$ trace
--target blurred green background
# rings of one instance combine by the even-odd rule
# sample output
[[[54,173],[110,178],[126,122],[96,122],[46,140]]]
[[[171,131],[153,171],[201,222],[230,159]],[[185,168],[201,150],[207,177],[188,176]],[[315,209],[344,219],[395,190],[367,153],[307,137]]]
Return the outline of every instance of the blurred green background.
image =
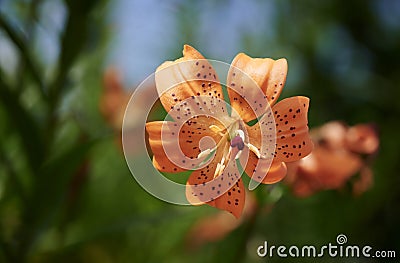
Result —
[[[293,0],[257,1],[221,0],[200,1],[122,0],[0,0],[0,262],[267,262],[257,257],[255,248],[265,240],[277,245],[324,245],[335,241],[337,234],[346,233],[350,244],[369,245],[382,250],[397,250],[397,261],[400,256],[400,132],[400,2],[396,0],[300,1]],[[145,192],[131,176],[121,151],[115,142],[118,135],[105,121],[99,110],[99,100],[103,90],[103,72],[112,64],[124,75],[124,84],[130,92],[163,61],[179,57],[184,43],[193,45],[208,58],[230,62],[237,53],[244,52],[255,57],[287,58],[289,65],[288,79],[282,97],[305,95],[311,98],[309,125],[315,127],[331,120],[341,120],[351,125],[364,122],[375,122],[380,132],[381,148],[373,167],[375,184],[370,190],[356,198],[349,189],[321,192],[307,198],[297,199],[282,185],[283,194],[270,211],[261,209],[253,220],[244,223],[220,241],[210,242],[196,249],[190,247],[187,233],[195,221],[218,212],[210,207],[183,207],[162,202]],[[320,262],[365,262],[364,258],[322,258]],[[273,257],[269,262],[292,261]],[[374,259],[368,262],[397,262]]]

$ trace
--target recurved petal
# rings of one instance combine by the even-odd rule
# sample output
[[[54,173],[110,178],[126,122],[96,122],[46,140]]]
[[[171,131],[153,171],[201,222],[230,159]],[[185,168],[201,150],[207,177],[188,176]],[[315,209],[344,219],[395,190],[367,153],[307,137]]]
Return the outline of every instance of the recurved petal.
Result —
[[[249,155],[249,159],[245,168],[246,173],[249,177],[258,182],[265,184],[272,184],[276,183],[280,181],[285,177],[287,172],[287,168],[284,162],[276,161],[271,162],[270,160],[264,159],[259,159],[254,153],[250,152]]]
[[[252,58],[243,53],[241,53],[236,56],[232,62],[231,67],[228,73],[227,81],[228,91],[232,107],[236,110],[244,121],[247,122],[254,119],[264,113],[267,107],[274,104],[278,98],[286,81],[287,69],[287,63],[285,59],[274,60],[267,58]]]
[[[377,132],[377,130],[375,126],[371,124],[359,124],[349,128],[346,135],[346,144],[349,149],[354,152],[364,154],[373,154],[378,150],[379,146],[379,138]]]
[[[219,134],[212,131],[209,127],[209,123],[213,123],[217,124],[217,122],[211,122],[210,119],[203,117],[195,117],[182,124],[181,126],[174,122],[159,121],[151,122],[146,124],[146,129],[149,135],[149,144],[154,155],[153,158],[153,163],[156,168],[163,172],[179,172],[190,169],[195,169],[200,162],[197,158],[198,154],[203,150],[213,148],[218,143],[221,138]]]
[[[223,152],[223,148],[217,148],[215,155],[213,157],[212,161],[202,168],[194,170],[189,177],[186,186],[186,197],[189,203],[193,205],[202,205],[206,203],[212,206],[215,206],[215,201],[216,195],[221,195],[221,190],[216,190],[215,186],[211,189],[206,189],[206,184],[214,179],[214,174],[218,165],[222,158]]]
[[[317,147],[312,152],[312,153],[305,158],[299,161],[292,181],[288,182],[292,187],[296,195],[303,196],[307,196],[318,191],[332,189],[337,189],[343,187],[348,180],[361,168],[363,164],[361,158],[357,155],[342,149],[332,149],[324,147]]]
[[[345,150],[330,150],[323,147],[317,147],[312,153],[308,159],[308,157],[303,160],[304,164],[305,172],[307,172],[307,164],[311,166],[313,161],[315,162],[318,169],[314,175],[313,173],[314,178],[318,178],[322,185],[324,189],[335,189],[343,186],[347,180],[359,171],[363,164],[361,158],[356,154],[354,154]],[[309,170],[313,171],[312,169]]]
[[[186,195],[189,202],[194,205],[200,205],[206,203],[219,209],[225,210],[233,214],[237,218],[239,218],[243,209],[245,201],[245,193],[243,183],[240,177],[240,174],[236,165],[236,161],[233,157],[227,164],[227,167],[223,170],[222,174],[214,178],[214,173],[218,163],[222,158],[222,150],[217,150],[216,157],[208,166],[200,170],[195,170],[189,178],[186,189]]]
[[[149,136],[149,142],[151,149],[153,153],[153,164],[156,169],[162,172],[181,172],[186,170],[171,161],[167,155],[164,150],[164,146],[168,147],[175,143],[171,139],[170,141],[162,140],[162,126],[165,125],[165,127],[170,127],[174,123],[159,121],[154,122],[146,123],[146,130]]]
[[[229,212],[233,214],[236,218],[240,218],[241,215],[244,207],[245,201],[245,191],[242,179],[240,179],[233,185],[234,186],[221,196],[215,200],[215,204],[212,206],[214,206],[219,209],[228,211]]]
[[[262,88],[266,95],[271,107],[275,104],[279,97],[285,84],[287,75],[288,67],[287,60],[283,58],[274,61],[271,70],[269,74],[267,83]]]
[[[323,145],[328,148],[332,149],[343,149],[346,145],[345,146],[346,140],[346,136],[348,129],[347,125],[342,122],[338,121],[331,121],[326,123],[320,127],[314,128],[310,130],[310,135],[315,143]]]
[[[278,102],[272,109],[276,124],[276,150],[275,161],[291,162],[296,161],[308,155],[313,150],[313,144],[309,135],[307,115],[309,106],[309,99],[306,97],[299,96],[295,97],[291,97]]]
[[[184,115],[189,113],[192,115],[205,113],[214,116],[226,114],[226,110],[223,95],[222,89],[215,71],[211,64],[195,49],[189,45],[185,45],[183,51],[183,57],[173,61],[167,61],[157,68],[155,75],[156,86],[161,102],[165,108],[175,120],[184,119]]]

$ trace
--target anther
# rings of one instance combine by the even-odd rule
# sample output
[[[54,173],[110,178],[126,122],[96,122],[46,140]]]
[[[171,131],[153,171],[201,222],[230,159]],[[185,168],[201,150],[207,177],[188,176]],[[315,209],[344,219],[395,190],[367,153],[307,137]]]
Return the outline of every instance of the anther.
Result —
[[[260,152],[259,152],[258,148],[253,145],[249,143],[246,144],[246,145],[249,149],[251,151],[255,154],[256,154],[257,158],[260,158],[261,156]]]
[[[207,149],[203,151],[198,154],[197,159],[200,159],[209,155],[211,152],[216,150],[216,147],[212,149]]]

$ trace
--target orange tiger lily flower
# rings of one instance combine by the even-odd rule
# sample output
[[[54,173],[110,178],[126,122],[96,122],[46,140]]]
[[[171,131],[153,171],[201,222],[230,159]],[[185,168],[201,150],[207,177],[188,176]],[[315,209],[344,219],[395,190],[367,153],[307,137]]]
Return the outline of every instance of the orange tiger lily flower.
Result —
[[[193,47],[185,45],[182,58],[174,61],[167,61],[158,68],[155,75],[156,86],[162,104],[174,121],[159,121],[146,123],[146,129],[149,135],[149,144],[154,155],[153,160],[154,167],[162,172],[176,173],[188,170],[193,170],[186,184],[186,198],[193,205],[207,204],[231,212],[237,219],[242,214],[245,198],[245,191],[236,162],[238,158],[246,172],[253,180],[266,184],[276,183],[283,179],[287,171],[285,163],[299,160],[309,154],[313,147],[308,132],[307,116],[309,99],[301,96],[288,98],[277,102],[286,80],[287,70],[287,63],[285,59],[274,60],[267,58],[252,58],[240,52],[234,59],[227,74],[227,88],[232,112],[230,116],[224,102],[223,91],[217,75],[211,64]],[[199,164],[212,155],[212,160],[202,166]],[[253,127],[246,124],[257,118],[258,122]],[[204,139],[212,138],[213,142]],[[272,136],[270,131],[276,131]],[[177,150],[171,152],[166,149]]]
[[[295,195],[305,197],[323,190],[340,189],[358,173],[361,175],[352,182],[354,195],[359,195],[367,190],[373,184],[373,175],[369,163],[377,152],[379,147],[379,138],[374,125],[368,124],[360,124],[350,127],[341,122],[336,121],[332,121],[310,131],[315,147],[310,155],[300,161],[290,164],[288,168],[289,170],[286,181],[291,187]]]

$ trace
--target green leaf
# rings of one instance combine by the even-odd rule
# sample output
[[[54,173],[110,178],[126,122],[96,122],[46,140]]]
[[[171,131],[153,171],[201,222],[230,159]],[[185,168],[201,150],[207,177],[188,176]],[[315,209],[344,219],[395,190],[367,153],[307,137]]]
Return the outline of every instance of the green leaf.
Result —
[[[22,59],[24,61],[28,71],[37,85],[39,92],[43,99],[47,99],[46,89],[45,84],[43,81],[43,74],[39,71],[39,67],[36,65],[34,60],[27,46],[30,41],[24,37],[21,33],[14,29],[14,28],[0,13],[0,26],[7,34],[9,38],[14,44],[19,51]]]
[[[43,139],[40,134],[40,130],[38,125],[36,121],[30,113],[23,106],[20,102],[17,94],[14,92],[0,79],[0,102],[4,108],[7,114],[10,126],[14,127],[16,132],[19,133],[24,149],[26,153],[29,164],[33,171],[37,171],[39,168],[44,158],[44,148]]]
[[[33,238],[37,237],[45,230],[54,223],[54,221],[59,212],[65,207],[61,206],[64,202],[69,189],[70,182],[75,173],[85,161],[89,151],[95,143],[95,141],[87,141],[83,143],[79,142],[73,145],[70,149],[48,161],[40,170],[40,175],[37,179],[33,195],[30,200],[30,204],[26,215],[28,220],[29,228],[35,229],[36,233],[32,233]]]

